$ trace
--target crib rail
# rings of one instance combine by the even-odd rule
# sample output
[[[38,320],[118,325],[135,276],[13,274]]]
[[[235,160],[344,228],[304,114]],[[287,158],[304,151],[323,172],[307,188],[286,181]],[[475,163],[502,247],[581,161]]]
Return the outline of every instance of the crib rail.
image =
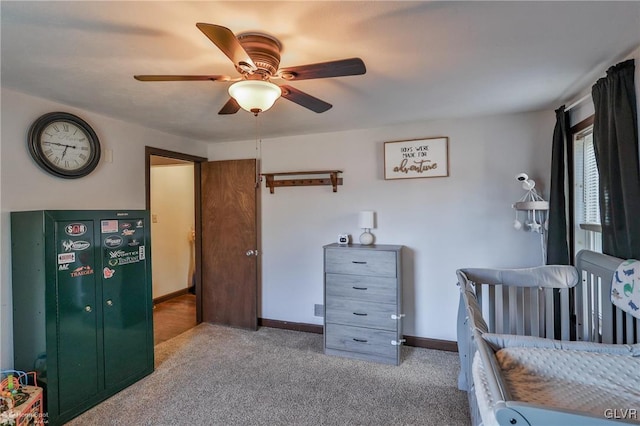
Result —
[[[620,344],[632,344],[640,342],[640,320],[621,310],[611,303],[610,298],[613,274],[622,261],[618,258],[582,249],[576,257],[576,283],[568,283],[572,277],[563,275],[570,266],[548,266],[519,270],[465,269],[458,271],[459,282],[465,281],[475,295],[483,318],[490,332],[541,337],[564,340],[576,340]],[[527,274],[536,276],[526,278]]]
[[[579,275],[573,266],[552,265],[526,269],[508,270],[484,269],[463,269],[458,271],[459,283],[472,291],[478,303],[481,314],[489,331],[495,333],[523,335],[569,340],[571,336],[576,334],[576,323],[572,314],[571,297],[572,289],[579,281]]]
[[[581,275],[582,285],[576,287],[576,315],[580,320],[578,326],[578,340],[587,340],[604,343],[627,344],[632,344],[640,342],[640,320],[621,310],[610,302],[612,276],[622,261],[618,258],[586,250],[581,250],[576,257],[576,267]]]

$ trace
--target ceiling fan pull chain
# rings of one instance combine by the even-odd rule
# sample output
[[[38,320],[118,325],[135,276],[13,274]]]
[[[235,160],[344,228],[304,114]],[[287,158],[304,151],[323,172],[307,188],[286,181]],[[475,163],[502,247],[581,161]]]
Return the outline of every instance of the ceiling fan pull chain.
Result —
[[[260,188],[260,182],[262,181],[261,172],[261,143],[259,123],[259,115],[255,113],[255,121],[256,143],[256,188]]]

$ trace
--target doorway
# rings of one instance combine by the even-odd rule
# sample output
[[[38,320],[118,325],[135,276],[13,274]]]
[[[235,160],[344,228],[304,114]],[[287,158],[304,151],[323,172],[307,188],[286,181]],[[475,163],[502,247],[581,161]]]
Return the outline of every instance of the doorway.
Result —
[[[150,147],[146,147],[146,207],[151,213],[152,290],[154,305],[153,315],[154,323],[154,341],[156,345],[180,334],[202,321],[200,263],[200,170],[205,158]]]

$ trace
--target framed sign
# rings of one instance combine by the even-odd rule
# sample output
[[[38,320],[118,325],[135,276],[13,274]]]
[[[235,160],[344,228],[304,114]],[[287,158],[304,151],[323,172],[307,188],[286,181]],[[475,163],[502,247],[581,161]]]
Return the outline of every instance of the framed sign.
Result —
[[[445,177],[449,176],[448,165],[448,137],[440,137],[402,141],[384,142],[384,176],[385,180],[396,179],[440,177]]]

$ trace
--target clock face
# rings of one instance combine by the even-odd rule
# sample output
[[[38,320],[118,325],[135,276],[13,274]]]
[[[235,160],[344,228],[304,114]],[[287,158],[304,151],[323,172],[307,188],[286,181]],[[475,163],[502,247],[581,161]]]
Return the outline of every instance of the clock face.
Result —
[[[47,160],[52,164],[64,170],[71,171],[76,171],[85,168],[91,157],[92,151],[92,147],[89,141],[89,137],[83,129],[73,123],[64,121],[55,121],[45,126],[41,134],[39,142],[41,150]]]
[[[85,176],[95,169],[99,161],[100,155],[100,146],[97,136],[88,124],[78,117],[71,114],[58,112],[44,115],[34,122],[29,132],[29,150],[36,163],[47,172],[59,177],[68,178],[77,178]]]

